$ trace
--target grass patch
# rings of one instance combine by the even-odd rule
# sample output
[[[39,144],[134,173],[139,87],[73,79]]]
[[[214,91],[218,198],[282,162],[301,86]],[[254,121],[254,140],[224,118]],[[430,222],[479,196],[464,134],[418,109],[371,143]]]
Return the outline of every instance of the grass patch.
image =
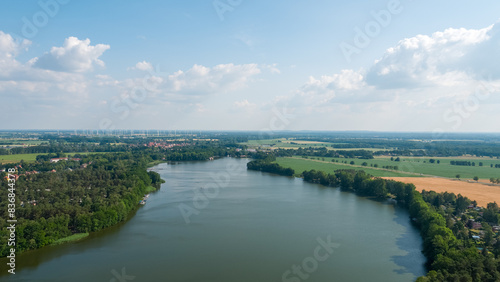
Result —
[[[16,163],[22,161],[20,160],[24,160],[26,162],[33,162],[36,160],[36,156],[41,155],[46,155],[44,154],[37,153],[33,154],[22,154],[4,155],[0,155],[0,163],[4,164],[5,163]]]
[[[51,245],[58,245],[63,244],[69,242],[80,240],[84,238],[89,236],[89,233],[78,233],[70,236],[59,239],[53,242]]]
[[[157,189],[156,188],[152,186],[148,186],[146,189],[146,193],[150,193],[156,191]]]
[[[168,162],[165,160],[155,160],[157,161],[153,161],[147,164],[148,169],[149,168],[157,165],[163,163]]]

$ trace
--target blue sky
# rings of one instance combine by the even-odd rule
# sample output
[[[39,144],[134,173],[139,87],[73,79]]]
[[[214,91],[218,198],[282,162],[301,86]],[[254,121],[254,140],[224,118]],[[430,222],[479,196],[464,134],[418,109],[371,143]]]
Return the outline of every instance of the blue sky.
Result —
[[[142,129],[299,130],[303,129],[326,130],[434,131],[500,131],[498,106],[500,102],[500,46],[499,1],[413,1],[409,0],[371,1],[259,1],[237,0],[195,1],[98,1],[43,0],[39,1],[1,1],[0,6],[0,90],[4,116],[15,117],[15,122],[2,124],[2,129]]]

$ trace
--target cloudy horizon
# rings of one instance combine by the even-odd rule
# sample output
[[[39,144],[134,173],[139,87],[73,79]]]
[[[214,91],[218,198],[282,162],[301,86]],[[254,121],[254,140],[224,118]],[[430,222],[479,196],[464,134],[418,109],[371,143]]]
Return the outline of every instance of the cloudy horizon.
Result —
[[[434,7],[425,19],[416,17],[432,5],[407,1],[377,1],[373,3],[343,4],[326,2],[313,6],[298,1],[274,3],[238,1],[207,1],[198,6],[176,2],[164,3],[153,1],[120,8],[115,13],[108,13],[115,1],[104,4],[87,19],[80,10],[89,11],[98,4],[92,2],[87,7],[74,1],[29,1],[24,5],[4,4],[10,7],[0,14],[10,23],[0,26],[0,91],[4,116],[13,122],[3,122],[0,129],[123,129],[258,130],[330,130],[485,132],[500,132],[498,107],[500,103],[500,21],[493,11],[500,5],[490,0],[480,5],[463,4],[455,16],[446,16],[438,12],[447,5]],[[339,14],[338,7],[356,12],[351,20]]]

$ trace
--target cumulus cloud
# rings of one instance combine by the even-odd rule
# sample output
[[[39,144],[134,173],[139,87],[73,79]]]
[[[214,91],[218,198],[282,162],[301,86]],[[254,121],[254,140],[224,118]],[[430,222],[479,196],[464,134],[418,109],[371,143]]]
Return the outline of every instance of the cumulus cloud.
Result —
[[[14,72],[22,66],[15,58],[22,50],[27,48],[31,43],[30,41],[25,39],[21,42],[16,42],[10,34],[7,34],[0,30],[0,77],[5,77],[9,75]]]
[[[103,67],[105,63],[98,58],[111,47],[109,45],[99,44],[92,46],[89,39],[81,40],[75,37],[70,37],[65,40],[62,47],[52,47],[51,50],[40,57],[32,59],[33,66],[38,68],[57,71],[68,72],[87,72],[93,70],[95,66]]]
[[[326,75],[322,76],[318,79],[311,76],[308,82],[300,88],[299,92],[306,94],[322,93],[334,95],[336,90],[355,90],[360,88],[364,85],[363,79],[363,75],[359,72],[351,70],[343,70],[338,74],[334,74],[330,76]]]
[[[464,99],[473,94],[475,90],[487,80],[489,85],[496,85],[500,75],[500,68],[497,63],[500,59],[500,23],[481,29],[452,28],[429,35],[419,35],[401,40],[397,45],[390,48],[365,71],[343,70],[339,73],[331,75],[325,75],[318,78],[312,77],[288,100],[293,101],[298,105],[312,105],[317,106],[335,103],[351,103],[385,101],[398,101],[409,106],[423,105],[433,107],[439,104],[445,104],[458,99]]]
[[[2,31],[0,31],[0,60],[4,60],[6,58],[10,58],[10,59],[14,58],[18,54],[20,50],[25,49],[32,43],[29,40],[25,39],[21,42],[16,42],[10,34],[7,34]]]
[[[244,109],[249,110],[254,109],[257,105],[248,101],[249,100],[245,99],[241,101],[238,101],[234,102],[234,106],[239,109]]]
[[[292,106],[303,107],[307,107],[311,110],[314,108],[318,108],[333,103],[338,103],[344,101],[347,94],[349,96],[365,87],[364,77],[361,71],[347,70],[343,70],[339,73],[330,75],[324,75],[318,78],[310,76],[308,81],[290,96],[282,96],[277,98],[276,102],[282,103],[284,102]]]
[[[461,85],[465,81],[479,77],[487,73],[498,77],[500,70],[493,62],[497,62],[499,47],[500,26],[496,24],[482,29],[457,29],[451,28],[441,32],[436,32],[431,35],[420,35],[402,40],[394,47],[389,48],[381,59],[377,60],[366,75],[366,83],[382,88],[408,88],[438,86],[448,86]]]
[[[148,71],[153,70],[153,67],[151,63],[146,61],[141,61],[143,62],[139,62],[133,67],[127,69],[132,70]]]
[[[277,64],[272,64],[268,65],[263,65],[262,68],[265,69],[269,70],[271,73],[276,74],[280,74],[281,72],[279,68],[278,69]]]
[[[163,86],[165,90],[171,93],[175,93],[191,95],[201,95],[210,94],[218,92],[224,92],[236,90],[245,87],[250,80],[256,75],[261,73],[261,71],[257,64],[245,64],[241,65],[227,64],[222,64],[211,67],[207,67],[200,65],[195,65],[186,71],[180,70],[168,76]]]
[[[393,129],[433,130],[439,127],[449,130],[471,130],[465,126],[467,118],[470,124],[482,125],[481,116],[497,116],[496,111],[491,112],[492,106],[499,103],[500,81],[500,23],[481,29],[452,28],[429,35],[420,35],[402,40],[388,50],[366,70],[343,70],[338,73],[309,78],[303,85],[289,95],[278,96],[269,104],[278,105],[287,105],[291,111],[302,114],[305,120],[323,120],[329,117],[336,121],[349,118],[354,128],[362,129],[377,128],[376,124],[384,124],[391,125]],[[463,120],[464,128],[460,127]]]
[[[27,40],[17,41],[10,35],[0,31],[0,94],[5,93],[10,93],[12,98],[29,97],[26,101],[23,101],[23,105],[31,104],[35,105],[51,104],[55,101],[62,103],[68,100],[75,101],[79,99],[85,99],[88,88],[92,82],[86,79],[82,73],[61,72],[33,67],[34,59],[26,63],[18,61],[17,56],[28,48],[31,42]],[[77,94],[66,97],[68,93]]]

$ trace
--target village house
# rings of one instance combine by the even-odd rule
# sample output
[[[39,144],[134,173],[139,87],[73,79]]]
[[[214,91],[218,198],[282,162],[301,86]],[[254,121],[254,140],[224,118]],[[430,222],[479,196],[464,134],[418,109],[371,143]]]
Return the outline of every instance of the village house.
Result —
[[[10,174],[6,176],[3,178],[6,180],[10,179],[9,178],[17,181],[19,179],[19,175],[15,174]]]
[[[51,163],[55,163],[63,160],[68,160],[68,158],[66,157],[64,158],[51,158],[50,161]]]
[[[51,163],[55,163],[60,161],[64,161],[62,160],[67,161],[68,159],[68,157],[64,157],[66,158],[51,158],[50,161]],[[82,159],[80,158],[73,158],[68,160],[76,161],[80,161]]]
[[[468,227],[472,229],[478,229],[482,228],[482,224],[479,222],[474,221],[476,220],[470,219],[467,224]]]

